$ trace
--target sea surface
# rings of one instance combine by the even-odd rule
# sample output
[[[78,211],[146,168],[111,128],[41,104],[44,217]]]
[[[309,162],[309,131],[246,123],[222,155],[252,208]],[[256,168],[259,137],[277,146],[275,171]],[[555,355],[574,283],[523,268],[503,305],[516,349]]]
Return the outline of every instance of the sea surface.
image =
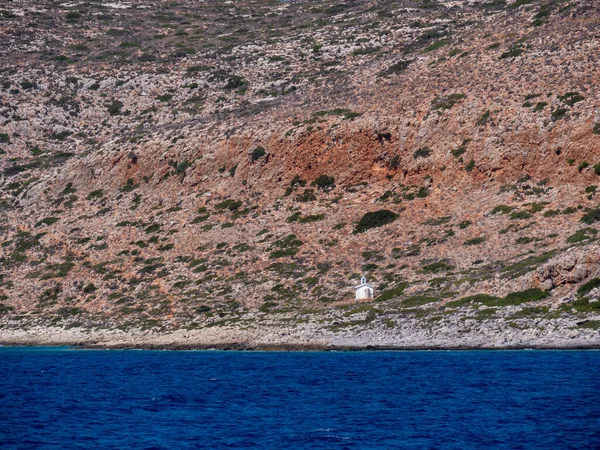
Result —
[[[51,448],[114,449],[443,449],[600,449],[600,351],[422,351],[398,352],[298,352],[126,351],[79,350],[65,348],[0,348],[0,448],[7,449]]]

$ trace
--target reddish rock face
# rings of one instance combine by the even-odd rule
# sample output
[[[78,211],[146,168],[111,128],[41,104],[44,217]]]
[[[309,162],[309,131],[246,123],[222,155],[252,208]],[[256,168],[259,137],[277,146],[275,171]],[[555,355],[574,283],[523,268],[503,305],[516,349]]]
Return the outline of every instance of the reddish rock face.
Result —
[[[211,323],[247,312],[327,310],[352,301],[356,282],[364,272],[391,306],[429,297],[436,308],[469,295],[488,294],[499,297],[537,287],[549,292],[546,303],[558,303],[599,274],[597,247],[600,159],[598,72],[600,14],[590,1],[574,0],[567,5],[434,2],[427,8],[415,3],[352,2],[338,10],[315,1],[218,4],[129,2],[120,8],[23,1],[1,11],[0,33],[7,44],[0,54],[0,148],[1,188],[0,309],[6,317],[25,314],[62,320],[81,315],[98,323],[176,326]],[[398,217],[388,222],[369,222],[365,232],[356,233],[356,225],[367,212],[389,210]]]

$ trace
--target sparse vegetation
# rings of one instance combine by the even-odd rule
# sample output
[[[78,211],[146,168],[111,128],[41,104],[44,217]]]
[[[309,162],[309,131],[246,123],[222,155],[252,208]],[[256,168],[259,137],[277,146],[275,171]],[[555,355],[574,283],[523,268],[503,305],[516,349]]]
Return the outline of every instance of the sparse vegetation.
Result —
[[[354,233],[361,233],[373,228],[375,228],[383,226],[393,222],[398,218],[398,214],[385,209],[376,211],[365,213],[358,223],[355,228]]]

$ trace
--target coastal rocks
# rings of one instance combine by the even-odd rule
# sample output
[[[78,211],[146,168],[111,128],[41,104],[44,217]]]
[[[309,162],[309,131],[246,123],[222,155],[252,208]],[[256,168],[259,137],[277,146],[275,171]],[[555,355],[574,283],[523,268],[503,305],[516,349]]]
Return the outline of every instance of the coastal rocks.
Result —
[[[533,282],[541,287],[542,289],[549,290],[561,285],[570,284],[577,284],[589,278],[595,277],[600,271],[600,254],[596,248],[590,251],[582,250],[564,255],[557,256],[548,263],[536,270]]]

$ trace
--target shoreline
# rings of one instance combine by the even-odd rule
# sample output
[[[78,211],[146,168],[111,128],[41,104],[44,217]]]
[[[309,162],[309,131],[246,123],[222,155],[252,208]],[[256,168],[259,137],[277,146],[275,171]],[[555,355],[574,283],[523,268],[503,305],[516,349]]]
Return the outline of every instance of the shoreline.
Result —
[[[23,347],[69,347],[80,350],[133,350],[156,351],[214,351],[229,352],[234,351],[257,352],[389,352],[432,351],[542,351],[586,350],[593,351],[600,350],[600,344],[596,343],[569,345],[518,345],[496,346],[467,346],[463,345],[453,346],[400,346],[386,345],[382,346],[370,345],[343,346],[310,344],[259,344],[235,343],[211,344],[177,343],[166,344],[152,343],[90,343],[72,342],[58,343],[38,341],[18,342],[0,340],[0,347],[10,347],[14,348]]]
[[[124,330],[112,327],[80,327],[40,324],[5,323],[0,329],[0,346],[65,346],[86,349],[200,350],[245,351],[379,351],[470,350],[560,350],[579,349],[600,350],[600,329],[579,326],[581,318],[555,319],[522,319],[517,326],[502,319],[476,321],[450,315],[446,322],[424,322],[417,318],[395,318],[395,326],[389,327],[385,320],[369,322],[355,320],[344,324],[341,317],[326,317],[330,325],[325,325],[318,317],[308,321],[291,323],[290,317],[275,316],[265,320],[250,320],[233,324],[196,328],[150,329],[132,328]]]

